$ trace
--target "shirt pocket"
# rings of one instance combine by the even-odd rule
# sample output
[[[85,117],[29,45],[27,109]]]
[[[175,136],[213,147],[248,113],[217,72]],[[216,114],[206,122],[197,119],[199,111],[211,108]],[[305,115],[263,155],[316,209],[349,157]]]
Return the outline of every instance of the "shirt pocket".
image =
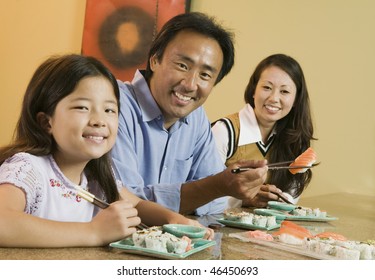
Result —
[[[189,174],[192,168],[193,156],[194,155],[190,155],[189,157],[182,159],[178,159],[176,158],[174,163],[173,170],[173,177],[180,181],[182,180],[185,181],[189,180]]]

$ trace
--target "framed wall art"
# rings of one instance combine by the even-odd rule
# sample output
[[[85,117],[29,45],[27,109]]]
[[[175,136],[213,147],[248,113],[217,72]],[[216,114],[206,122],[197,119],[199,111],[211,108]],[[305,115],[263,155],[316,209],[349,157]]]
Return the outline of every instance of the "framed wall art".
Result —
[[[116,78],[124,81],[128,81],[132,79],[136,69],[145,69],[148,52],[151,43],[154,37],[166,21],[178,14],[189,12],[190,6],[190,0],[87,0],[86,7],[82,45],[82,54],[95,57],[103,63],[115,74]]]

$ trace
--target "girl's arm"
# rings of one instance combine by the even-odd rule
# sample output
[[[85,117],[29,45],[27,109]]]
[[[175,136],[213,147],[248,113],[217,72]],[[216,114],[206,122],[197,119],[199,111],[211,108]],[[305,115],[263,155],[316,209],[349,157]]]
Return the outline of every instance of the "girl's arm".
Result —
[[[22,190],[10,184],[1,184],[0,189],[0,247],[74,247],[97,246],[107,245],[109,242],[120,240],[136,231],[134,227],[139,224],[140,220],[137,216],[137,211],[129,202],[123,201],[118,201],[112,204],[106,209],[102,210],[95,216],[91,222],[62,222],[49,220],[37,217],[24,213],[24,209],[26,204],[25,194]]]
[[[138,215],[143,223],[149,226],[156,226],[166,224],[185,224],[202,227],[204,226],[195,220],[189,219],[178,213],[168,209],[154,202],[146,200],[143,200],[136,196],[132,193],[124,186],[120,192],[121,197],[125,200],[127,200],[133,204],[138,211]],[[214,235],[214,230],[207,228],[205,238],[212,239]]]

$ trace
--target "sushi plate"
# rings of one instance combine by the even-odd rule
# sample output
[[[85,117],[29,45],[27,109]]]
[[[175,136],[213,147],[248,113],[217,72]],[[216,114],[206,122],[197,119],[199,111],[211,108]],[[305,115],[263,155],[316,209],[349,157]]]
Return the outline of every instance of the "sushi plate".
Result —
[[[254,213],[260,215],[269,215],[276,216],[277,221],[278,220],[287,220],[302,221],[323,222],[327,222],[337,220],[339,219],[336,217],[331,216],[327,215],[326,217],[306,216],[298,216],[287,213],[287,212],[274,209],[254,209]]]
[[[256,225],[245,223],[234,221],[229,220],[221,218],[217,220],[218,222],[223,224],[227,226],[238,228],[254,230],[271,230],[276,229],[280,227],[280,226],[279,222],[277,225],[269,227],[258,226]]]
[[[216,243],[215,241],[205,240],[206,239],[193,240],[192,243],[193,248],[190,250],[182,254],[168,253],[161,252],[154,250],[146,248],[135,246],[131,238],[127,238],[119,241],[108,244],[112,247],[124,250],[127,253],[143,255],[163,259],[171,259],[169,260],[178,259],[183,259],[191,255],[210,247],[215,245]]]
[[[299,245],[293,245],[282,243],[278,241],[270,241],[254,238],[247,237],[245,233],[241,232],[243,233],[230,233],[229,236],[230,237],[236,238],[241,240],[245,242],[248,242],[267,247],[274,249],[282,250],[288,252],[321,260],[337,260],[338,258],[324,254],[321,254],[314,252],[309,251]]]

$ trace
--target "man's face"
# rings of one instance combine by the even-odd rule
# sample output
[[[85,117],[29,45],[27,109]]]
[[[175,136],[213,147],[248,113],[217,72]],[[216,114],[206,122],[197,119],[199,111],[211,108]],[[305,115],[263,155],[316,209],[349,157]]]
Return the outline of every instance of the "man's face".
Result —
[[[206,100],[215,84],[223,63],[223,53],[217,41],[213,39],[192,31],[180,31],[173,40],[169,42],[160,61],[154,56],[150,58],[150,65],[153,72],[150,82],[150,87],[152,94],[163,114],[164,118],[164,126],[167,129],[179,119],[186,116],[203,104]]]

